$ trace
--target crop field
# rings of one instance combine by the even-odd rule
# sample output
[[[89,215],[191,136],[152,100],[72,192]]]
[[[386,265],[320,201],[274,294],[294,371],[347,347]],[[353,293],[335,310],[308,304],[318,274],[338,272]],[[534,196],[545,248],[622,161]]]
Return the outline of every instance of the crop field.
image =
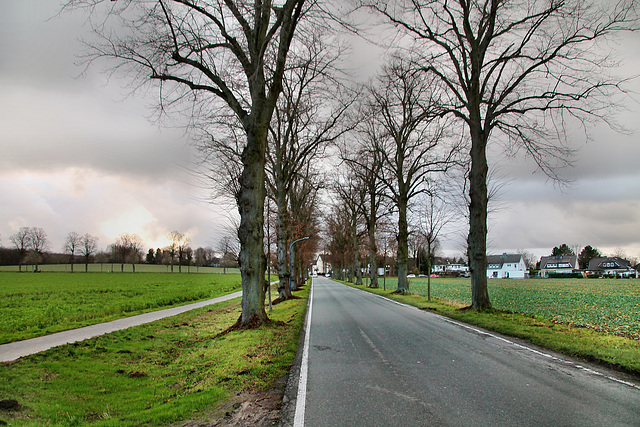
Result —
[[[100,273],[16,273],[0,272],[0,343],[10,342],[103,322],[155,310],[221,296],[241,289],[240,274],[203,274],[127,273],[112,274]]]
[[[583,327],[640,340],[640,279],[527,279],[523,280],[507,279],[489,279],[489,294],[494,308],[507,312],[541,316],[552,321]],[[431,297],[464,305],[471,305],[470,279],[431,278]],[[422,278],[410,279],[410,292],[422,295],[427,295],[427,278]],[[396,289],[397,279],[386,279],[386,289]]]

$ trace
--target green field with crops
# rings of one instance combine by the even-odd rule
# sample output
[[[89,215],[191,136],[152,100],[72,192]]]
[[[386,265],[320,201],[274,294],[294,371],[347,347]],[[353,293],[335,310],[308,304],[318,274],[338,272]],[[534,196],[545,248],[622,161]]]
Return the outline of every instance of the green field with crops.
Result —
[[[494,308],[507,312],[541,316],[550,320],[588,328],[640,340],[640,279],[489,279],[489,294]],[[431,278],[431,297],[464,305],[471,305],[470,279]],[[427,296],[427,278],[422,278],[410,279],[410,292]],[[386,278],[386,289],[396,289],[397,279]]]
[[[0,272],[0,343],[10,342],[103,322],[141,313],[221,296],[241,289],[241,279],[239,274],[205,274],[127,273],[110,274],[104,273],[20,273]]]

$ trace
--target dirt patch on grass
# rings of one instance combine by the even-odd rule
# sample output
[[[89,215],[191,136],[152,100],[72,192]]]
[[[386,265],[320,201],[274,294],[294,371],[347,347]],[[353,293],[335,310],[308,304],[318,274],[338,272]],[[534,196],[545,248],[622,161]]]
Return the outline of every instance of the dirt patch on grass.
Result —
[[[246,392],[232,398],[214,412],[209,414],[205,417],[190,420],[177,424],[176,427],[243,427],[247,426],[264,427],[278,425],[281,417],[282,401],[287,377],[283,377],[275,383],[273,387],[266,391]]]

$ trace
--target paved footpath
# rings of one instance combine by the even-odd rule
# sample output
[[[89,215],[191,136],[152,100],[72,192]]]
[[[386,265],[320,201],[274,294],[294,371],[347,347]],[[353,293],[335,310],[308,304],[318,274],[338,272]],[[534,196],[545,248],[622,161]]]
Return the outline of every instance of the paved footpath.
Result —
[[[107,322],[30,339],[0,345],[0,362],[9,362],[25,356],[37,353],[57,346],[80,341],[123,329],[148,323],[198,308],[240,297],[242,296],[242,290],[227,295],[199,302],[171,308],[155,311]]]

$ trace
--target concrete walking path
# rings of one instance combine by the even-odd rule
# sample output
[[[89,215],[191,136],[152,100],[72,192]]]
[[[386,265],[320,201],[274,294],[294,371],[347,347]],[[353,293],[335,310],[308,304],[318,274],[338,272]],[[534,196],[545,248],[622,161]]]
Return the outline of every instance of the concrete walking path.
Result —
[[[199,302],[171,308],[155,311],[107,322],[30,339],[0,345],[0,362],[9,362],[25,356],[37,353],[57,346],[80,341],[123,329],[148,323],[198,308],[243,296],[241,290],[227,295]]]

